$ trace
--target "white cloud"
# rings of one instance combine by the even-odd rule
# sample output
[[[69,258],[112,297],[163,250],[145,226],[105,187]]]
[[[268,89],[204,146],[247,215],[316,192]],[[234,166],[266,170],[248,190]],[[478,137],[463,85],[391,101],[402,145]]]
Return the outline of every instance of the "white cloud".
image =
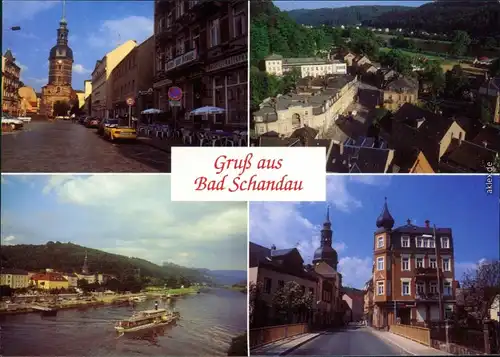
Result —
[[[87,74],[92,72],[92,70],[88,69],[87,69],[81,64],[73,64],[73,71],[79,74]]]
[[[387,175],[383,174],[385,175],[354,175],[350,176],[350,181],[355,182],[357,182],[363,184],[372,185],[382,187],[388,186],[390,184],[391,180],[391,176]]]
[[[1,184],[6,184],[7,182],[7,181],[3,175],[1,177]]]
[[[16,26],[20,25],[23,21],[27,20],[31,20],[39,13],[47,10],[52,8],[57,5],[61,5],[61,1],[2,1],[3,13],[3,24],[7,27]],[[15,23],[10,20],[15,19]]]
[[[12,235],[8,235],[10,236],[2,237],[1,241],[2,245],[11,245],[15,243],[12,241],[16,240],[16,237]]]
[[[312,222],[301,214],[298,203],[255,202],[250,205],[250,241],[269,247],[274,244],[278,249],[296,247],[300,252],[306,263],[310,263],[316,250],[320,244],[320,235],[321,225]],[[387,186],[389,181],[383,177],[371,179],[361,177],[353,179],[348,176],[340,176],[336,175],[327,177],[327,198],[330,205],[340,211],[350,213],[362,207],[362,203],[349,190],[348,184],[379,186]],[[372,259],[368,257],[346,256],[339,259],[339,270],[343,275],[345,284],[360,288],[369,279],[372,269]],[[335,240],[335,227],[333,227],[333,247],[340,253],[347,253],[347,246],[344,242]]]
[[[102,48],[113,48],[129,40],[135,40],[140,43],[152,35],[153,35],[154,24],[154,20],[151,18],[140,16],[129,16],[125,18],[114,20],[107,20],[102,23],[97,32],[89,35],[88,40],[88,44],[93,47]]]
[[[366,282],[371,276],[373,263],[372,258],[368,257],[363,258],[346,256],[348,257],[342,257],[339,261],[339,270],[342,274],[343,279],[342,286],[348,286],[356,288],[362,288]]]
[[[16,64],[20,67],[21,71],[21,75],[22,73],[23,72],[24,72],[28,70],[28,67],[25,65],[24,65],[18,61],[16,59]]]
[[[242,234],[246,236],[247,228],[247,214],[246,203],[242,202],[222,203],[209,202],[205,203],[194,203],[170,202],[170,176],[144,176],[140,175],[120,176],[111,175],[79,176],[56,175],[51,177],[42,191],[47,194],[54,191],[63,202],[81,206],[90,207],[93,211],[121,217],[125,225],[130,224],[136,227],[140,227],[143,236],[174,238],[179,241],[186,239],[192,241],[217,241],[224,240],[235,234]]]

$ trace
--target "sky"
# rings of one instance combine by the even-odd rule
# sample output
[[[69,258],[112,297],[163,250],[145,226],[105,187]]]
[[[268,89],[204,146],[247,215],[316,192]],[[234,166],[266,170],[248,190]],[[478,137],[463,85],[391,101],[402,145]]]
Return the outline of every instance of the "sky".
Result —
[[[68,23],[69,35],[69,46],[73,49],[74,58],[72,87],[76,90],[84,90],[84,80],[89,79],[97,60],[99,60],[109,51],[128,40],[136,40],[139,44],[153,35],[154,19],[154,1],[79,1],[66,1],[66,19]],[[11,49],[21,69],[21,79],[25,84],[33,87],[38,92],[42,86],[47,85],[48,73],[48,57],[51,48],[56,45],[57,31],[62,14],[62,1],[38,0],[2,0],[2,27],[2,53],[4,54],[7,48]],[[21,26],[21,31],[13,31],[7,30],[13,26]]]
[[[171,202],[170,197],[170,175],[54,175],[2,175],[1,190],[1,244],[44,244],[49,241],[68,242],[112,253],[142,258],[158,264],[166,261],[189,267],[217,270],[247,270],[247,221],[248,211],[246,202]]]
[[[297,9],[313,9],[324,8],[343,7],[350,6],[373,5],[378,5],[407,6],[416,7],[430,1],[409,1],[405,0],[393,1],[380,1],[376,0],[366,1],[284,1],[280,0],[278,1],[274,0],[274,4],[280,8],[281,10],[286,11]]]
[[[496,178],[494,185],[494,194],[490,195],[485,192],[485,176],[444,176],[440,175],[418,176],[413,175],[383,176],[365,176],[328,176],[327,181],[327,203],[297,202],[286,203],[280,202],[251,203],[249,215],[250,241],[268,247],[274,244],[279,249],[298,247],[306,264],[311,262],[314,251],[319,245],[320,230],[325,218],[327,205],[330,205],[330,215],[333,233],[333,245],[339,256],[339,270],[343,275],[343,285],[362,288],[371,275],[374,232],[377,228],[375,223],[382,210],[385,196],[387,198],[389,210],[396,222],[395,227],[405,225],[408,218],[412,220],[412,224],[424,226],[427,219],[439,228],[452,228],[455,252],[455,279],[460,280],[464,272],[475,267],[478,262],[484,259],[499,259],[500,219],[500,178]]]

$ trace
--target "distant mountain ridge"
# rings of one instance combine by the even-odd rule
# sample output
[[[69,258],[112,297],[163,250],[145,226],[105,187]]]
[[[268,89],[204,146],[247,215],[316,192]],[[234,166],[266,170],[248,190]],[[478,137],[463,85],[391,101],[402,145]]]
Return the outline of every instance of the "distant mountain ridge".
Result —
[[[232,285],[248,281],[247,280],[247,270],[220,270],[198,269],[202,272],[208,276],[216,283],[222,285]]]
[[[416,8],[411,8],[405,11],[390,12],[382,14],[372,19],[368,19],[362,24],[380,28],[402,28],[410,30],[420,30],[432,33],[451,33],[456,30],[462,30],[467,32],[474,37],[480,38],[485,37],[495,37],[500,36],[500,4],[498,1],[486,0],[470,0],[468,1],[443,0],[435,2],[428,3]]]
[[[300,9],[287,11],[288,15],[299,24],[315,26],[326,25],[330,26],[355,25],[371,20],[386,13],[401,12],[407,11],[413,9],[412,7],[400,6],[391,6],[368,5],[364,6],[352,6],[336,8],[304,9]]]
[[[89,270],[93,273],[105,273],[119,277],[128,274],[140,274],[140,276],[161,279],[167,279],[171,277],[183,277],[195,282],[203,282],[212,283],[199,270],[180,266],[172,263],[168,263],[161,266],[140,258],[130,257],[109,253],[100,250],[85,247],[71,243],[49,242],[44,245],[18,245],[2,246],[0,253],[0,266],[4,268],[16,268],[31,271],[38,271],[48,268],[64,272],[81,272],[86,253]]]

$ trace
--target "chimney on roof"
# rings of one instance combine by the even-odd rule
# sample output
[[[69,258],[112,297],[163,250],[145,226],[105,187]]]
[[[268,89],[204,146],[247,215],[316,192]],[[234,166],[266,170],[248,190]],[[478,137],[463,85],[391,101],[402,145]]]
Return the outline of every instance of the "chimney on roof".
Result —
[[[271,246],[271,250],[276,250],[276,246],[274,244]]]
[[[430,228],[430,221],[429,220],[425,220],[425,226],[426,228]]]
[[[343,155],[344,151],[344,144],[342,141],[339,145],[339,152],[341,156]]]
[[[482,142],[485,148],[487,148],[488,144],[488,143],[486,140]]]

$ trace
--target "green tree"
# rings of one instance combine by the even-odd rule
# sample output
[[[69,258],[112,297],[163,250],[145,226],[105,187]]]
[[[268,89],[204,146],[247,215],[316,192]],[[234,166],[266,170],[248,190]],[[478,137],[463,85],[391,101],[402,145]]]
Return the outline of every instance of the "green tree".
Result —
[[[404,75],[410,75],[412,72],[412,57],[406,54],[399,50],[392,50],[387,53],[382,54],[380,57],[380,61],[382,65],[392,68],[398,72]]]
[[[292,321],[293,314],[300,313],[312,309],[312,296],[304,291],[302,287],[295,281],[286,282],[283,287],[279,288],[274,294],[272,298],[272,304],[278,314],[282,316],[287,324]]]
[[[468,77],[460,65],[455,65],[451,70],[447,71],[445,76],[446,80],[446,92],[448,96],[462,99],[464,91],[469,90],[470,86],[469,78]]]
[[[249,284],[248,292],[249,290],[249,319],[250,325],[254,324],[256,314],[255,313],[258,308],[259,304],[261,300],[261,295],[263,290],[263,286],[261,282],[255,283],[253,282]]]
[[[269,54],[270,48],[267,26],[261,24],[257,22],[252,22],[251,31],[251,57],[252,63],[256,64],[266,56]]]
[[[276,28],[270,28],[268,34],[269,41],[270,47],[270,52],[273,53],[279,54],[285,57],[290,53],[290,51],[287,40]]]
[[[424,69],[420,76],[421,81],[429,85],[431,94],[435,98],[439,96],[443,91],[445,87],[445,76],[442,70],[441,63],[438,61],[429,61],[424,65]]]
[[[454,56],[461,56],[465,54],[471,42],[471,39],[466,31],[456,30],[454,34],[450,48],[450,54]]]

